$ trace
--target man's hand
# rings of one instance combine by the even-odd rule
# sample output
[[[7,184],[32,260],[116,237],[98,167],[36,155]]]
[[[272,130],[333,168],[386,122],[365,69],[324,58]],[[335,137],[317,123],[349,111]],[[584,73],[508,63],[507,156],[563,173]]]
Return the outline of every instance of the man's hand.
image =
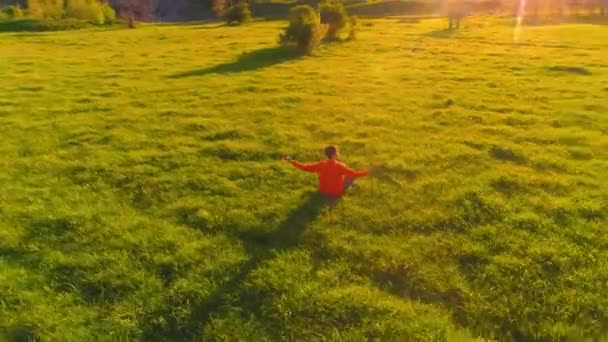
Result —
[[[281,159],[282,161],[286,161],[289,162],[290,160],[289,156],[288,156],[285,154],[281,154]]]
[[[370,166],[369,169],[370,174],[375,175],[376,175],[379,173],[381,173],[381,167],[378,161],[373,161]]]

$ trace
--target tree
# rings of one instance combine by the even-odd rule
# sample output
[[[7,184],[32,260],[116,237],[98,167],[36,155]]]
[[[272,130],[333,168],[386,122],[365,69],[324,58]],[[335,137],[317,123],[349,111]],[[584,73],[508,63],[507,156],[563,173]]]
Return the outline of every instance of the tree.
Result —
[[[228,13],[228,11],[236,6],[243,8],[249,8],[249,0],[205,0],[201,3],[203,3],[204,7],[210,9],[214,14],[216,18],[222,19],[226,19],[225,17]]]
[[[112,6],[116,8],[120,16],[128,21],[128,25],[130,28],[134,28],[136,19],[143,20],[152,18],[157,7],[157,0],[112,0],[111,2]]]
[[[465,1],[463,0],[447,0],[447,14],[449,21],[449,28],[451,29],[460,27],[460,23],[462,18],[466,16],[467,11]]]
[[[321,41],[325,35],[326,26],[321,24],[319,15],[317,13],[310,5],[299,5],[291,8],[289,16],[289,25],[279,37],[279,41],[283,44],[297,43],[296,44],[301,53],[310,54],[320,45]]]
[[[18,7],[23,8],[27,7],[27,0],[0,0],[0,6],[20,6]]]
[[[229,2],[226,0],[212,0],[211,5],[211,9],[214,14],[217,18],[222,18],[225,12],[229,6]]]
[[[156,5],[155,16],[159,19],[167,19],[171,21],[181,18],[183,14],[190,13],[185,11],[192,5],[192,1],[188,0],[157,0]]]

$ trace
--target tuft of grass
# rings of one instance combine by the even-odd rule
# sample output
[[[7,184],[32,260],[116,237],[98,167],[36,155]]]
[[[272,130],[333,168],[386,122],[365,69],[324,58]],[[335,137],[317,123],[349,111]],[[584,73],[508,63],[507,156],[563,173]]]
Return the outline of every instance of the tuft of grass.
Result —
[[[243,29],[215,24],[144,25],[138,30],[89,30],[38,34],[0,33],[2,53],[0,64],[0,339],[81,341],[102,339],[141,340],[249,339],[254,340],[565,340],[602,339],[608,319],[607,197],[608,151],[606,108],[608,25],[524,26],[515,45],[512,28],[497,18],[468,18],[477,25],[445,33],[443,20],[361,20],[357,40],[320,47],[314,57],[300,57],[278,46],[275,37],[285,22],[255,22]],[[346,163],[359,169],[374,164],[370,177],[360,179],[338,203],[325,203],[314,195],[317,179],[277,161],[286,152],[305,162],[319,160],[326,144],[337,144]],[[589,76],[565,70],[551,70],[551,66],[575,66],[589,71]]]

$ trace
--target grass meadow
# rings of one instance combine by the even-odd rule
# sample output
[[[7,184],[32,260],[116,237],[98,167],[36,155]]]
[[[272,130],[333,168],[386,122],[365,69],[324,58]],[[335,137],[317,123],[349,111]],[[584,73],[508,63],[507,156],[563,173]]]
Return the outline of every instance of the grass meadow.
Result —
[[[134,30],[117,29],[43,33],[1,33],[0,47],[0,337],[9,340],[79,341],[92,340],[494,340],[600,340],[608,335],[608,41],[607,25],[567,24],[521,28],[515,41],[512,20],[479,17],[467,19],[461,30],[445,31],[446,20],[383,19],[363,21],[357,40],[324,45],[312,56],[300,57],[276,44],[283,22],[258,22],[238,28],[212,24],[144,25]],[[338,144],[344,162],[357,169],[377,165],[334,207],[321,206],[315,197],[317,178],[278,161],[281,153],[288,153],[301,161],[317,161],[327,144]]]

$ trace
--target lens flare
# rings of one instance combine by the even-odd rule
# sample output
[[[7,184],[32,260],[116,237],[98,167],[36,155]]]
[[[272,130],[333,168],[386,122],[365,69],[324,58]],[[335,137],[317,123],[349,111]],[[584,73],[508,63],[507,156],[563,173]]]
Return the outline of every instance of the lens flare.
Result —
[[[514,30],[514,42],[518,42],[521,33],[521,29],[523,24],[525,13],[526,0],[520,0],[519,3],[517,14],[517,19],[516,24]]]

